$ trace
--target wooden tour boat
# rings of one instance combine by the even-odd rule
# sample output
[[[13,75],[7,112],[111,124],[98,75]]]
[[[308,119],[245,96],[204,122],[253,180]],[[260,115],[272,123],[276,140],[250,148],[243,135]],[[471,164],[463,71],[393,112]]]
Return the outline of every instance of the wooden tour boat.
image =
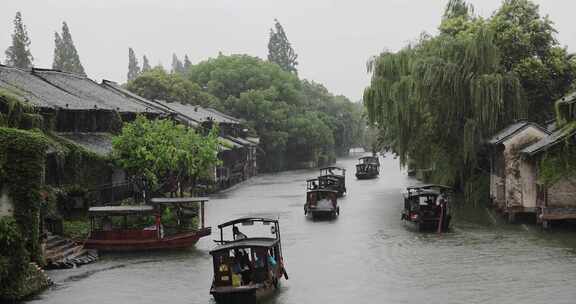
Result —
[[[278,220],[262,218],[240,218],[219,225],[220,233],[220,240],[215,241],[218,245],[210,253],[213,258],[214,275],[210,292],[218,303],[253,303],[273,294],[278,288],[282,278],[288,279],[283,260],[281,242],[280,229]],[[240,231],[238,226],[252,226],[258,224],[257,228],[252,227],[251,231],[258,230],[258,235],[262,235],[262,228],[268,225],[271,230],[263,236],[247,236]],[[225,229],[227,235],[231,235],[230,239],[225,239]]]
[[[313,218],[319,218],[321,217],[333,219],[339,215],[340,209],[337,202],[338,191],[326,189],[320,189],[318,186],[318,179],[312,179],[307,181],[307,189],[306,202],[304,206],[304,214],[309,215]]]
[[[357,179],[370,179],[378,177],[380,168],[379,156],[368,156],[366,157],[359,158],[359,164],[356,165],[356,174]]]
[[[84,243],[85,247],[105,251],[135,251],[188,248],[194,245],[200,238],[211,234],[211,228],[204,225],[204,205],[208,198],[201,197],[197,198],[153,198],[150,205],[128,206],[106,206],[89,208],[89,214],[91,225],[91,231],[89,237]],[[162,221],[162,214],[168,208],[177,211],[178,227],[166,227]],[[197,209],[190,204],[200,204],[200,227],[186,227],[183,223],[189,221],[198,215]]]
[[[452,189],[448,187],[439,185],[426,185],[420,186],[408,187],[404,195],[404,209],[402,212],[402,219],[407,223],[413,224],[418,231],[430,230],[434,231],[443,232],[449,230],[451,217],[450,212],[450,207],[449,203],[451,198]]]
[[[320,189],[325,189],[337,191],[339,197],[342,197],[346,191],[345,180],[346,170],[342,168],[336,167],[326,167],[320,169],[320,175],[318,178],[319,183],[318,185]]]

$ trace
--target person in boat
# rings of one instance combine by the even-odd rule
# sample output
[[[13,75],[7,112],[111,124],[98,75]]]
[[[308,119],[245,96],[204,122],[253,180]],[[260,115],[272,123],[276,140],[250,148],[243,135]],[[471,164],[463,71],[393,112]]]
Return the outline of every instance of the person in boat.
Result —
[[[277,263],[275,259],[271,253],[272,252],[267,252],[267,258],[269,265],[273,268],[275,268],[277,265]]]
[[[316,182],[313,181],[312,184],[312,189],[318,189],[318,184],[317,186]]]
[[[228,266],[223,256],[221,256],[219,262],[220,265],[219,265],[218,269],[220,277],[222,281],[229,281],[230,279],[229,267]]]
[[[238,227],[234,226],[233,229],[233,236],[234,240],[238,240],[247,238],[247,236],[243,233],[239,231]]]
[[[102,220],[102,230],[105,231],[111,231],[113,230],[113,226],[112,221],[108,216],[105,216]]]

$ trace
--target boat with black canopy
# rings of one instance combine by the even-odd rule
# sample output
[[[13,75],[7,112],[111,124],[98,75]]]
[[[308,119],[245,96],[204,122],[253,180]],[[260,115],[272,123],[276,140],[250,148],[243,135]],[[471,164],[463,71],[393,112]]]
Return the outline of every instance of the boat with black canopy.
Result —
[[[371,179],[375,178],[379,176],[380,164],[378,156],[367,156],[365,157],[359,158],[359,162],[356,166],[356,175],[357,179]]]
[[[320,189],[325,189],[337,191],[339,197],[342,197],[346,191],[345,179],[346,173],[346,169],[338,167],[332,166],[330,167],[325,167],[320,169],[320,174],[318,178],[319,186]]]
[[[402,220],[413,225],[419,231],[431,230],[433,231],[444,232],[449,230],[451,218],[450,209],[450,202],[452,195],[452,188],[440,185],[425,185],[423,186],[416,186],[408,187],[404,195],[404,208],[402,212]]]
[[[255,303],[256,301],[271,295],[278,289],[280,282],[283,278],[288,279],[283,260],[280,229],[278,220],[263,218],[240,218],[219,225],[220,239],[215,241],[218,245],[210,253],[213,259],[213,267],[214,275],[210,292],[218,303]],[[270,227],[268,232],[263,232],[263,227]],[[246,230],[246,234],[240,231],[241,227]]]
[[[339,215],[340,211],[337,200],[338,192],[334,190],[324,189],[318,187],[318,179],[311,179],[307,181],[307,185],[306,202],[304,206],[304,214],[309,215],[313,218],[327,218],[334,219]]]

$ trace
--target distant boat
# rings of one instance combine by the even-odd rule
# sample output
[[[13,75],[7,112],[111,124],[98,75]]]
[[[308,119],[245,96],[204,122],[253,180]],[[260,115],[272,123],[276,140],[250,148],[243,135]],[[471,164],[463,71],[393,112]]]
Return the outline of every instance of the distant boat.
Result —
[[[332,167],[325,167],[320,169],[320,174],[318,178],[319,185],[319,189],[325,189],[337,191],[339,197],[342,197],[346,192],[345,177],[346,173],[346,169],[338,167],[330,166]]]
[[[442,232],[448,231],[451,219],[450,208],[450,202],[452,189],[448,187],[439,185],[427,185],[423,186],[418,186],[408,187],[404,195],[404,208],[402,212],[402,220],[407,223],[411,224],[419,231],[423,231],[428,230]]]
[[[367,156],[365,157],[359,158],[359,162],[356,166],[356,174],[357,179],[371,179],[375,178],[379,176],[380,164],[378,156]]]
[[[289,279],[283,261],[280,230],[278,220],[262,218],[240,218],[219,225],[220,239],[215,241],[218,245],[210,252],[213,259],[214,275],[210,292],[217,303],[253,303],[273,294],[278,288],[282,278]],[[240,232],[238,226],[252,226],[256,224],[270,227],[270,236],[262,237],[253,237],[247,236]],[[232,230],[232,239],[224,239],[225,230]]]
[[[91,228],[90,234],[83,245],[88,248],[104,251],[139,251],[188,248],[192,246],[201,238],[211,234],[211,227],[204,227],[204,203],[209,200],[205,198],[155,198],[151,200],[151,205],[125,206],[106,206],[89,208],[88,214],[90,218]],[[192,203],[200,203],[201,226],[197,229],[179,229],[173,233],[167,232],[162,222],[162,208],[169,206],[178,209],[182,214],[189,213],[183,206]],[[134,224],[129,226],[129,220],[140,225]]]
[[[306,202],[304,206],[304,211],[305,215],[309,215],[313,218],[325,218],[334,219],[339,215],[340,211],[337,201],[338,192],[334,190],[324,189],[320,189],[318,186],[318,179],[312,179],[307,181],[307,185]]]

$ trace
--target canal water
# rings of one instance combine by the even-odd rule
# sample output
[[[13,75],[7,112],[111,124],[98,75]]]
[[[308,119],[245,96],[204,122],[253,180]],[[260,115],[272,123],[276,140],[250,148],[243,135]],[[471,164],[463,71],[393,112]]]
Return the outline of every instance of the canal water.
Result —
[[[285,263],[290,279],[284,282],[278,294],[266,302],[275,304],[310,303],[499,303],[576,303],[576,231],[543,232],[531,225],[509,225],[502,223],[499,217],[486,209],[458,210],[453,231],[442,235],[417,233],[403,227],[400,217],[402,202],[401,189],[418,182],[407,177],[393,158],[387,156],[382,162],[380,179],[359,181],[354,178],[355,158],[340,159],[338,165],[347,168],[347,194],[340,202],[342,215],[335,221],[313,221],[304,217],[305,180],[318,174],[316,170],[302,170],[259,176],[225,193],[213,196],[207,207],[207,222],[213,226],[234,218],[248,216],[278,217],[280,221]],[[174,252],[104,255],[98,263],[74,269],[48,272],[55,282],[53,288],[34,299],[31,303],[133,304],[183,303],[215,303],[209,294],[212,275],[212,262],[208,252],[214,246],[214,236],[202,239],[194,249]]]

